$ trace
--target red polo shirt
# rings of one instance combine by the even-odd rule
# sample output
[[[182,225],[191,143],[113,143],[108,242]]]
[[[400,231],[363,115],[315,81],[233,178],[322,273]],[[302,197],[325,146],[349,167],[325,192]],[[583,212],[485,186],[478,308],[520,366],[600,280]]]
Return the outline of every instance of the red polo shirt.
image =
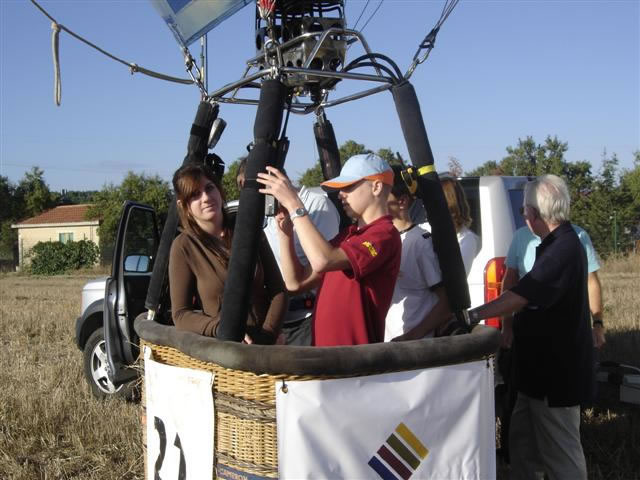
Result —
[[[391,216],[386,215],[362,227],[351,226],[339,233],[330,243],[335,247],[339,247],[346,253],[351,265],[350,269],[325,273],[318,291],[313,319],[313,345],[320,346],[353,345],[380,342],[384,341],[385,318],[390,305],[400,265],[401,249],[400,234],[393,225]]]

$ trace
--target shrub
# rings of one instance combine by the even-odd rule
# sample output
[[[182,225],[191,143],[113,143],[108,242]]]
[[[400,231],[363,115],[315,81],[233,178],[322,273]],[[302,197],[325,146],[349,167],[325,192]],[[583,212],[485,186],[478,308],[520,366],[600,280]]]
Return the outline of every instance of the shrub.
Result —
[[[81,240],[76,242],[72,241],[66,243],[47,241],[49,242],[38,242],[31,250],[29,254],[31,260],[30,271],[34,274],[51,275],[62,274],[74,270],[93,267],[98,259],[99,255],[99,251],[96,244],[88,240]]]

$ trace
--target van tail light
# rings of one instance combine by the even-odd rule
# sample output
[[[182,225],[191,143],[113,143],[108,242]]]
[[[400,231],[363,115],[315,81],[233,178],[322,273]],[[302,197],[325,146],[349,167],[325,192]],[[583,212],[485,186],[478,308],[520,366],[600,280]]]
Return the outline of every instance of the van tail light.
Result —
[[[489,302],[499,297],[502,291],[502,282],[505,272],[505,257],[497,257],[490,260],[486,265],[484,271],[484,299],[485,303]],[[485,320],[485,325],[497,328],[501,328],[501,317],[492,317]]]

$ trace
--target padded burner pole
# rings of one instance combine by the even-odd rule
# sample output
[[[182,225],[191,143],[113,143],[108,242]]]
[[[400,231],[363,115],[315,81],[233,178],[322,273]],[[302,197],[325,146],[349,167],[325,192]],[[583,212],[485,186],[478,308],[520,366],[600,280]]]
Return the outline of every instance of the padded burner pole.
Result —
[[[160,302],[167,285],[167,273],[170,249],[176,234],[177,228],[179,222],[176,207],[176,199],[174,195],[171,201],[156,256],[145,303],[147,309],[157,314],[163,306]],[[206,102],[200,102],[190,133],[187,149],[187,153],[183,161],[183,166],[189,163],[203,163],[207,154],[209,136],[212,125],[218,115],[219,105]],[[162,323],[163,319],[161,314],[157,319]]]
[[[418,196],[423,202],[432,230],[434,249],[440,262],[444,285],[446,289],[451,309],[461,318],[460,313],[470,307],[470,300],[465,270],[455,230],[438,176],[435,170],[433,157],[416,93],[411,83],[405,81],[391,88],[392,93],[411,160],[418,173]]]
[[[336,177],[340,174],[341,167],[340,156],[334,131],[331,123],[327,118],[323,111],[322,113],[318,115],[313,127],[317,146],[319,154],[319,159],[323,175],[325,181]],[[351,224],[351,220],[345,213],[342,203],[339,198],[337,191],[331,191],[327,195],[337,209],[340,216],[340,230]]]
[[[256,182],[257,173],[264,172],[267,165],[274,165],[277,157],[276,143],[280,132],[285,101],[286,89],[279,80],[267,80],[262,83],[257,113],[254,125],[254,146],[248,155],[245,173],[245,184],[240,193],[239,207],[236,218],[229,269],[225,284],[220,323],[217,328],[216,336],[221,340],[242,341],[244,337],[251,298],[251,287],[256,266],[258,249],[264,217],[264,195],[257,191],[262,185]]]

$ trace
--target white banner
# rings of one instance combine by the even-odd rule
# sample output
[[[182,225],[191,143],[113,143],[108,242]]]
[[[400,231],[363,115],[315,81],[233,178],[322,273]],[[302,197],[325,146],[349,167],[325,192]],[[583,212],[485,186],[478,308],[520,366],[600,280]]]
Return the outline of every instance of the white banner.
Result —
[[[144,351],[145,367],[145,375],[147,446],[147,479],[161,479],[193,480],[213,477],[214,423],[214,409],[212,391],[213,373],[204,371],[165,365],[151,360],[151,351],[147,346]]]
[[[280,478],[368,478],[399,479],[418,478],[457,479],[487,479],[496,477],[495,454],[494,373],[487,360],[469,363],[420,370],[344,379],[287,382],[285,389],[280,381],[276,387],[277,434]]]

